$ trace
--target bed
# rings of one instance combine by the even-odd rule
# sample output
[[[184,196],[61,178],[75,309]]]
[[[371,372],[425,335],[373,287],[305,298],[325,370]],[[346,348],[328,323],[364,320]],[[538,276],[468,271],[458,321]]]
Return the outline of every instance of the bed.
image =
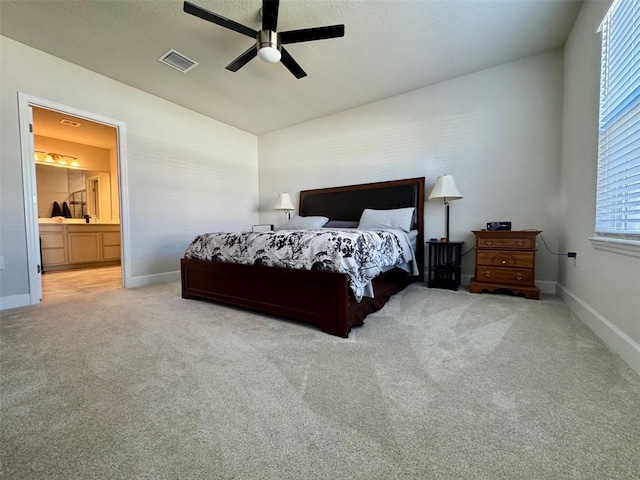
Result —
[[[418,266],[417,274],[413,275],[399,268],[394,268],[374,278],[371,282],[374,296],[365,296],[358,302],[349,286],[347,274],[328,271],[304,270],[257,265],[251,265],[186,258],[181,259],[182,297],[188,299],[204,299],[259,311],[312,324],[331,335],[347,338],[352,327],[361,326],[367,315],[382,308],[392,295],[400,291],[412,282],[423,281],[424,249],[424,177],[409,179],[300,191],[298,214],[303,217],[324,216],[335,222],[358,222],[365,209],[384,210],[412,207],[416,210],[412,222],[412,230],[417,232],[415,239],[415,260]]]

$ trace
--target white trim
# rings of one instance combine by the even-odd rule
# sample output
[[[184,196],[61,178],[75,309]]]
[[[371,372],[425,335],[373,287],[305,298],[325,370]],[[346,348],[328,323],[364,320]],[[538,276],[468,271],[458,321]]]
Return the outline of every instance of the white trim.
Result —
[[[31,305],[31,294],[21,294],[10,296],[0,297],[0,311],[10,309],[22,307]]]
[[[180,270],[176,271],[158,274],[146,275],[131,277],[129,280],[129,286],[126,288],[133,288],[146,287],[155,285],[180,281]]]
[[[122,272],[123,288],[131,288],[131,252],[128,185],[128,174],[126,150],[126,126],[123,122],[48,100],[18,92],[19,124],[20,128],[23,171],[23,186],[25,205],[25,216],[28,270],[31,300],[31,304],[36,304],[40,301],[41,285],[41,280],[37,274],[37,266],[40,262],[39,245],[39,234],[36,209],[26,207],[33,202],[37,202],[37,194],[35,170],[33,155],[32,135],[29,131],[29,121],[28,114],[30,106],[36,106],[65,113],[114,127],[116,131],[119,186]]]
[[[614,0],[607,11],[600,23],[596,31],[596,33],[602,33],[603,26],[605,21],[612,15],[614,11],[614,6],[616,10],[617,9],[621,2],[621,0]]]
[[[34,156],[33,134],[30,129],[32,118],[30,104],[26,95],[18,92],[18,112],[21,152],[23,186],[24,204],[25,229],[27,252],[27,271],[29,286],[30,305],[39,303],[42,297],[42,291],[41,274],[38,270],[41,262],[40,256],[39,233],[37,217],[37,192]]]
[[[640,257],[640,241],[615,238],[602,236],[604,237],[593,237],[587,238],[595,249],[603,250],[635,257]]]
[[[575,294],[560,284],[558,284],[558,295],[569,307],[583,323],[584,323],[633,369],[640,375],[640,345]]]

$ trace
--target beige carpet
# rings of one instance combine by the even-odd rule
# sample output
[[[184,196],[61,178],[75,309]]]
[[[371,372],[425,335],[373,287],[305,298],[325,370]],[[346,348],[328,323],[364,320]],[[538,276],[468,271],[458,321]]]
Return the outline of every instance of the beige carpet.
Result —
[[[120,289],[1,313],[1,403],[2,476],[11,479],[145,479],[640,479],[640,377],[608,349],[553,296],[534,301],[505,295],[480,295],[410,286],[345,340],[329,336],[311,327],[202,301],[182,300],[178,283],[133,290]]]

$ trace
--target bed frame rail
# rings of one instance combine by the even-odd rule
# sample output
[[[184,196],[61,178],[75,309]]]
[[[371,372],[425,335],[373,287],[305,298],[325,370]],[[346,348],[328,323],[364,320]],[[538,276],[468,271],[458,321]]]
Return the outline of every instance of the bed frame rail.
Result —
[[[348,317],[348,290],[347,277],[341,273],[323,272],[216,262],[204,262],[199,260],[181,259],[182,298],[203,298],[269,313],[314,324],[326,333],[347,338],[351,327]]]

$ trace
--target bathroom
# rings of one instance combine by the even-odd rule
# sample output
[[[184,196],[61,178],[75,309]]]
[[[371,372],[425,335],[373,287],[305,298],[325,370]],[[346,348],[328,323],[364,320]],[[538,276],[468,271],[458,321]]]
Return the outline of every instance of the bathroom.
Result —
[[[121,242],[120,237],[118,169],[116,130],[112,127],[39,107],[33,107],[33,133],[37,194],[38,222],[43,273],[55,273],[56,283],[64,280],[63,272],[73,273],[73,282],[79,285],[78,275],[90,276],[98,272],[95,268],[101,268],[100,273],[104,275],[103,267],[110,267],[120,287]],[[54,279],[43,277],[43,300],[48,297],[47,287]]]

